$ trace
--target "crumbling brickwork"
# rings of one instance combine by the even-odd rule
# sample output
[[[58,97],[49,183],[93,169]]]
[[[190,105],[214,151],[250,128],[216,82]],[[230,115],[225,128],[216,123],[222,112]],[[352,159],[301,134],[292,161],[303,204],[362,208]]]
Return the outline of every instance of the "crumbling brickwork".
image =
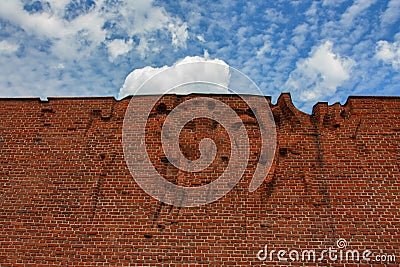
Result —
[[[130,98],[117,101],[113,98],[49,98],[48,102],[35,99],[0,99],[0,266],[64,265],[69,266],[235,266],[288,265],[357,266],[362,263],[368,266],[374,262],[333,262],[326,258],[319,262],[302,261],[290,262],[279,261],[275,252],[272,260],[259,261],[256,254],[267,245],[269,250],[312,250],[318,251],[337,246],[336,242],[341,238],[347,239],[349,249],[397,256],[396,262],[384,263],[396,267],[400,262],[400,97],[350,97],[345,105],[320,103],[315,106],[311,115],[302,112],[294,107],[288,94],[282,94],[275,106],[266,98],[274,115],[277,133],[277,147],[273,165],[262,186],[252,193],[247,191],[255,166],[259,160],[260,132],[255,118],[247,106],[238,96],[222,95],[207,95],[228,104],[240,116],[249,134],[251,153],[246,171],[239,183],[226,196],[215,202],[201,207],[181,208],[166,205],[150,197],[135,183],[125,163],[122,145],[122,129],[124,117]],[[182,172],[169,163],[162,150],[160,135],[162,123],[176,105],[199,95],[180,96],[168,95],[163,97],[153,109],[146,128],[146,142],[149,156],[157,170],[168,180],[179,185],[197,186],[211,182],[223,172],[229,162],[231,145],[225,129],[211,119],[196,119],[186,125],[181,134],[180,144],[183,154],[192,160],[199,157],[198,144],[203,137],[213,138],[218,148],[217,156],[208,169],[196,174]]]

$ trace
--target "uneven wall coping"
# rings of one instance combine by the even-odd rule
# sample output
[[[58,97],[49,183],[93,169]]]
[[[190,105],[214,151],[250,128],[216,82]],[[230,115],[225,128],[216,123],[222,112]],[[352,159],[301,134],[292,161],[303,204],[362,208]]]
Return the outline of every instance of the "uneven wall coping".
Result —
[[[358,101],[367,100],[385,101],[386,100],[390,101],[394,100],[396,101],[400,101],[400,96],[373,96],[357,95],[359,96],[351,95],[349,96],[344,104],[337,102],[330,104],[328,102],[324,101],[317,102],[312,109],[312,114],[302,111],[293,104],[292,98],[290,93],[282,93],[279,97],[276,104],[274,105],[271,102],[271,96],[263,96],[272,106],[279,106],[284,105],[295,113],[301,116],[305,115],[312,115],[318,113],[319,110],[334,106],[347,107],[350,105],[354,106]],[[7,101],[37,101],[41,103],[48,103],[53,101],[72,100],[109,100],[117,102],[121,102],[131,98],[134,96],[130,95],[120,99],[115,98],[115,96],[59,96],[47,97],[47,99],[42,99],[39,97],[0,97],[0,102]],[[203,96],[233,96],[236,94],[221,94],[199,93],[193,93],[191,94],[167,94],[164,96],[170,96],[175,95],[179,97],[196,96],[196,95]],[[156,96],[156,94],[150,94],[146,95],[140,95],[140,97],[152,96]],[[251,94],[243,94],[247,96],[251,96]]]

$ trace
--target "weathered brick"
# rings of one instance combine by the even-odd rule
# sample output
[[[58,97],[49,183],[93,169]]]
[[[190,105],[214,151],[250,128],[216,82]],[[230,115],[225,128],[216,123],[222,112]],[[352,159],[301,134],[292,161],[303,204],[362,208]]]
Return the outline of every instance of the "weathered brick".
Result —
[[[350,97],[345,105],[320,103],[314,107],[312,115],[304,113],[294,107],[288,94],[283,94],[274,106],[266,96],[265,100],[271,107],[277,127],[277,148],[273,166],[261,187],[253,193],[248,192],[248,187],[260,155],[260,133],[257,122],[244,101],[237,96],[223,95],[205,95],[225,103],[235,110],[245,124],[250,140],[250,158],[242,178],[233,190],[219,200],[202,207],[178,208],[163,204],[149,196],[136,184],[125,163],[122,145],[122,124],[130,98],[119,101],[109,97],[51,98],[46,102],[35,99],[0,99],[0,266],[51,266],[60,265],[83,266],[247,266],[264,264],[255,256],[267,244],[271,250],[311,249],[321,250],[336,246],[338,238],[346,238],[349,248],[397,255],[397,266],[400,259],[400,172],[400,97]],[[213,138],[218,148],[216,159],[206,170],[193,174],[181,171],[168,162],[161,145],[161,126],[171,110],[179,104],[200,95],[181,96],[167,95],[154,107],[146,127],[146,141],[149,157],[159,173],[171,182],[186,186],[200,186],[211,182],[224,172],[229,162],[231,147],[227,130],[212,120],[200,118],[186,124],[180,136],[180,145],[184,156],[193,160],[200,156],[199,143],[202,138]],[[278,262],[276,258],[270,265],[315,266],[309,262]],[[319,265],[341,266],[345,264],[325,261]]]

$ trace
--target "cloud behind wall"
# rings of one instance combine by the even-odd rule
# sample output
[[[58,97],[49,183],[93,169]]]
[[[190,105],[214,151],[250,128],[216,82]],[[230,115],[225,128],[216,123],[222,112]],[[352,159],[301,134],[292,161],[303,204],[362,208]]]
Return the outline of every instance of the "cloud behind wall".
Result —
[[[217,59],[209,59],[206,57],[193,56],[195,57],[186,57],[170,66],[164,66],[159,68],[155,68],[147,66],[143,68],[132,71],[127,77],[119,92],[119,99],[129,95],[146,94],[162,94],[166,92],[158,90],[172,80],[179,80],[181,79],[193,81],[203,81],[212,82],[220,86],[205,86],[204,84],[200,84],[197,86],[184,86],[172,87],[168,93],[180,94],[201,93],[208,93],[227,94],[232,93],[228,90],[230,78],[229,66],[224,61]],[[168,75],[163,76],[159,81],[160,85],[159,87],[156,86],[151,88],[151,90],[139,91],[140,87],[149,79],[158,74],[169,69]],[[193,63],[198,63],[203,62],[211,63],[205,68],[200,65],[190,64]],[[177,68],[177,66],[181,66],[185,64],[185,68]],[[183,74],[187,77],[182,78]],[[225,66],[225,68],[221,68],[221,66]]]
[[[287,88],[293,92],[294,98],[298,101],[305,103],[314,103],[323,98],[333,96],[336,92],[338,87],[350,78],[351,70],[354,67],[355,63],[351,58],[343,58],[339,55],[333,52],[333,43],[327,40],[324,44],[313,48],[308,58],[299,60],[296,65],[296,69],[292,71],[286,84]]]

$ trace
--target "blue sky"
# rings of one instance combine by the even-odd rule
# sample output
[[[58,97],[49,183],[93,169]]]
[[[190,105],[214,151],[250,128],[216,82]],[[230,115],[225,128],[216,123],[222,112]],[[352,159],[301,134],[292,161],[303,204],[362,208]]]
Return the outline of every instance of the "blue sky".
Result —
[[[344,103],[349,95],[400,95],[400,0],[364,0],[354,1],[334,0],[312,1],[204,1],[100,0],[1,0],[0,5],[0,97],[25,96],[98,96],[111,95],[118,98],[124,96],[120,91],[132,71],[145,76],[165,66],[170,66],[187,57],[201,57],[211,60],[217,59],[224,62],[248,75],[260,88],[265,95],[271,95],[274,103],[281,92],[290,92],[297,107],[309,113],[317,101],[339,102]]]

